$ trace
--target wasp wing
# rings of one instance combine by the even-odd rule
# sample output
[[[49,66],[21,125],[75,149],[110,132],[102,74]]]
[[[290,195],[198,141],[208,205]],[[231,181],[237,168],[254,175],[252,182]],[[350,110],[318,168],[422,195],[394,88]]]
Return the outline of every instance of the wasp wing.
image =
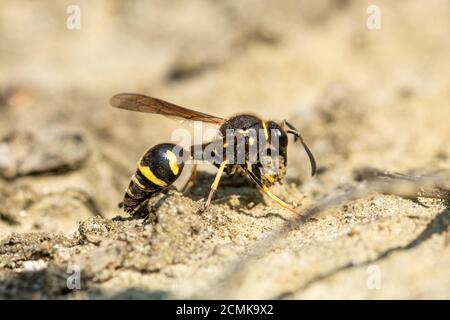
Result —
[[[206,123],[223,124],[226,120],[222,118],[213,116],[176,105],[163,100],[139,94],[127,93],[123,93],[113,96],[110,100],[110,104],[114,107],[128,110],[148,113],[159,114],[172,118],[186,120],[208,122]]]

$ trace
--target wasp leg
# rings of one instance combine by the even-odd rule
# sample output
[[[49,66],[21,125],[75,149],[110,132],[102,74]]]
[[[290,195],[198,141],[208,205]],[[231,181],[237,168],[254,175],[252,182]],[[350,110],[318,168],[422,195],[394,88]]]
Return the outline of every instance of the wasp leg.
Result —
[[[189,185],[195,183],[195,182],[197,178],[197,165],[195,164],[193,164],[191,168],[191,171],[189,179],[187,181],[181,190],[183,194],[184,193],[188,190]]]
[[[260,179],[253,173],[249,171],[245,170],[248,175],[255,184],[266,194],[273,200],[280,205],[285,208],[296,214],[298,214],[298,212],[291,206],[282,200],[271,192],[266,185],[264,185]]]
[[[205,204],[201,210],[201,212],[202,212],[206,211],[210,204],[213,196],[216,191],[220,181],[221,177],[226,166],[229,162],[230,161],[226,160],[222,162],[217,173],[214,181],[212,185],[209,193],[208,198]]]
[[[265,187],[264,183],[261,188],[261,190],[265,193],[272,199],[278,203],[278,204],[296,214],[298,214],[298,212],[288,204],[279,198],[271,192],[270,191],[266,185]]]
[[[137,213],[144,209],[144,208],[148,203],[150,199],[151,198],[148,198],[146,199],[136,206],[130,213],[131,216],[135,216]]]

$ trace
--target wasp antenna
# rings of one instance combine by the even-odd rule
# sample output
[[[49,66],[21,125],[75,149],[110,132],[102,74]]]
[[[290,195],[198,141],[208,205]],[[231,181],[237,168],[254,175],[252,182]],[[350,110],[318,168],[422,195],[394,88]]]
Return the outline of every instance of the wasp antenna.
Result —
[[[290,129],[298,133],[298,130],[291,124],[286,120],[283,120],[283,125],[285,125]]]
[[[297,129],[291,124],[286,120],[283,120],[282,125],[283,130],[286,126],[291,130],[286,131],[294,135],[294,141],[297,142],[301,137],[299,139],[299,135],[300,135]],[[290,131],[292,132],[289,132]]]
[[[313,176],[316,174],[317,170],[317,164],[315,159],[311,151],[304,141],[302,137],[298,131],[294,130],[287,130],[287,133],[293,134],[295,138],[294,139],[295,141],[300,140],[309,158],[311,166],[311,175]],[[286,123],[290,128],[291,126],[286,121]]]

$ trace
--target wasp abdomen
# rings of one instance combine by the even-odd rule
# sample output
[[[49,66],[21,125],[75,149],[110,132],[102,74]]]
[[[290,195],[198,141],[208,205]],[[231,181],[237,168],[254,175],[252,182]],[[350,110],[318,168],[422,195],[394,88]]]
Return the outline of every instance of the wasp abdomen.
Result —
[[[142,157],[138,163],[137,171],[133,175],[125,194],[124,199],[124,210],[130,213],[146,200],[155,194],[173,184],[180,175],[184,166],[181,157],[180,147],[174,144],[168,143],[163,143],[150,148]]]

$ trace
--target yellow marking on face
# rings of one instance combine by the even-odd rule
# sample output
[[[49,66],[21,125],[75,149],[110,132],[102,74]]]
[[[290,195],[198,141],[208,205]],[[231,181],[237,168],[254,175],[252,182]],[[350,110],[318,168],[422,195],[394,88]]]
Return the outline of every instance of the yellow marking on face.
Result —
[[[165,154],[169,161],[169,165],[172,172],[175,176],[177,176],[179,172],[179,167],[177,162],[177,158],[175,154],[172,151],[168,150],[167,150]]]
[[[167,185],[168,184],[154,175],[154,174],[148,166],[142,166],[140,162],[138,164],[138,168],[141,173],[150,181],[156,185],[163,187],[166,187]]]
[[[265,174],[264,176],[270,183],[274,183],[275,182],[275,178],[272,176],[268,174]]]
[[[262,125],[264,129],[265,138],[267,142],[269,139],[269,133],[266,122],[264,121],[262,121]]]
[[[139,186],[139,188],[143,189],[141,190],[146,190],[146,187],[137,179],[136,175],[133,175],[131,179],[135,184]]]
[[[230,145],[226,142],[226,143],[223,144],[223,147],[226,148]]]

